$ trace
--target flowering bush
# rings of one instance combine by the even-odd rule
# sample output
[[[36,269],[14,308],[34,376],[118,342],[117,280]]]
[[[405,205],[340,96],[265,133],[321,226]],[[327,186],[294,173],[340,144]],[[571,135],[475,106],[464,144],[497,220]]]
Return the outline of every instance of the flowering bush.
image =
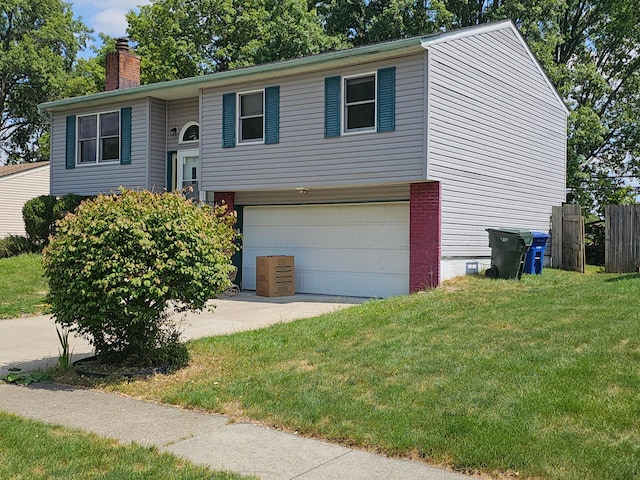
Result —
[[[188,355],[179,340],[179,326],[170,313],[203,309],[208,299],[223,291],[229,285],[230,259],[235,250],[235,215],[226,215],[223,207],[214,208],[189,201],[180,193],[155,194],[147,191],[133,191],[123,189],[119,195],[102,195],[82,203],[75,213],[70,213],[58,223],[56,232],[44,253],[44,270],[50,286],[49,302],[56,322],[85,336],[95,349],[98,359],[105,362],[155,366],[168,363],[178,367],[188,362]]]

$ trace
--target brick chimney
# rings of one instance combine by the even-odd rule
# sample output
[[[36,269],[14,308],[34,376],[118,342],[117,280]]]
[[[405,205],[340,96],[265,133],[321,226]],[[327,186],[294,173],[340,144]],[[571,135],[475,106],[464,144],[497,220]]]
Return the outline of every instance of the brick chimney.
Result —
[[[107,54],[106,59],[106,68],[105,91],[134,87],[140,85],[140,58],[130,52],[128,41],[126,38],[118,38],[116,44],[116,52]]]

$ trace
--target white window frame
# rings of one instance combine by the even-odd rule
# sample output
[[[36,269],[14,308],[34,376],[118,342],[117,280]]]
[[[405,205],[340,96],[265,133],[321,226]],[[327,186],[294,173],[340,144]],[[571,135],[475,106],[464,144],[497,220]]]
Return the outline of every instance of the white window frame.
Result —
[[[241,92],[237,94],[236,117],[236,145],[264,144],[265,140],[265,127],[266,129],[265,120],[266,117],[265,112],[265,89],[258,89],[256,90]],[[258,139],[242,140],[241,135],[241,121],[245,118],[255,118],[259,116],[257,115],[242,117],[241,112],[242,114],[241,102],[242,96],[248,95],[260,93],[262,94],[262,114],[260,115],[262,118],[262,138]]]
[[[194,121],[191,121],[184,125],[179,134],[178,141],[179,144],[191,144],[198,143],[200,140],[200,126],[198,122]],[[196,140],[192,140],[184,141],[183,138],[184,134],[186,133],[187,129],[194,125],[198,126],[198,139]]]
[[[377,131],[377,120],[378,110],[377,105],[378,101],[377,96],[377,86],[378,84],[377,71],[371,71],[373,72],[361,73],[342,77],[341,100],[341,111],[342,135],[354,135],[366,133],[373,133]],[[347,105],[346,101],[347,91],[347,81],[366,77],[374,77],[374,95],[373,100],[369,100],[361,102],[357,102]],[[371,127],[367,127],[355,129],[348,129],[348,124],[347,107],[353,105],[370,103],[373,102],[374,108],[374,115],[373,124]]]
[[[76,119],[76,134],[75,138],[76,146],[76,156],[75,161],[77,167],[111,164],[119,164],[121,160],[122,140],[122,116],[120,110],[111,110],[105,111],[78,115]],[[119,152],[117,159],[104,160],[100,160],[102,149],[101,145],[100,126],[100,119],[102,115],[109,114],[118,113],[118,148]],[[88,139],[80,139],[80,118],[96,116],[96,158],[94,162],[81,162],[81,153],[80,142],[83,140],[90,140]],[[113,136],[103,138],[113,138]]]

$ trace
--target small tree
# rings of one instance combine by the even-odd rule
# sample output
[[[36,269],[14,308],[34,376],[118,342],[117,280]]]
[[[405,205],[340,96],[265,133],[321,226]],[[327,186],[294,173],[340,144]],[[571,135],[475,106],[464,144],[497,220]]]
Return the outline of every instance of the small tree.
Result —
[[[179,341],[180,332],[177,323],[171,316],[172,311],[202,310],[208,300],[229,286],[230,259],[235,250],[235,215],[225,215],[225,208],[195,204],[179,193],[156,194],[146,191],[139,192],[122,189],[121,195],[101,195],[80,205],[75,214],[69,214],[57,224],[57,232],[44,252],[44,270],[50,286],[49,302],[56,322],[84,336],[94,347],[98,358],[104,362],[156,366],[162,364],[180,366],[188,361],[186,349]]]
[[[48,239],[56,219],[54,211],[57,201],[56,196],[46,195],[41,195],[27,201],[24,205],[22,210],[25,229],[27,236],[34,246],[40,250],[48,243]]]
[[[68,194],[60,198],[49,195],[42,195],[31,199],[26,202],[22,210],[26,233],[29,240],[35,249],[40,251],[48,244],[50,235],[55,233],[55,225],[56,221],[61,219],[69,212],[73,212],[83,200],[83,197],[75,194]]]

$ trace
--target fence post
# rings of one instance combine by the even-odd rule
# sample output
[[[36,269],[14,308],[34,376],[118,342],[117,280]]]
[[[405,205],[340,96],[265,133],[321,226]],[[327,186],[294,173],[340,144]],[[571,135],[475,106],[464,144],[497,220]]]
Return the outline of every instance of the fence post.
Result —
[[[551,231],[551,266],[555,268],[563,268],[562,249],[562,229],[563,231],[562,222],[562,206],[552,206]]]
[[[605,207],[605,272],[610,273],[637,273],[640,265],[640,205],[611,205]]]

